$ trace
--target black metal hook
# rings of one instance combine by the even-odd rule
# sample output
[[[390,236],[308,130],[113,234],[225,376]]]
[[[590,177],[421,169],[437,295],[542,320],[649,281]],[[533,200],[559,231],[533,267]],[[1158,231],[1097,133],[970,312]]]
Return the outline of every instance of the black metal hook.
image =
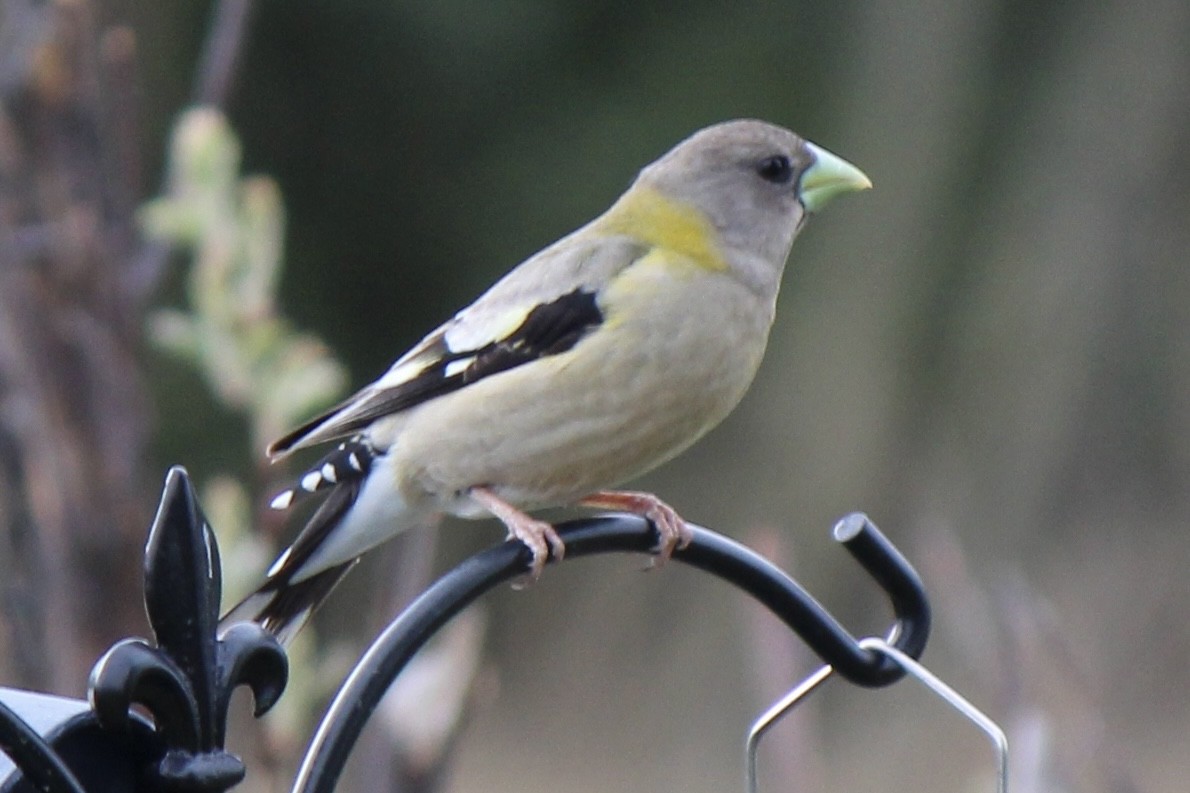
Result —
[[[403,667],[439,628],[486,591],[527,571],[529,551],[520,542],[509,542],[474,555],[441,577],[401,613],[374,641],[343,684],[320,725],[294,783],[294,793],[331,793],[367,720]],[[843,677],[860,685],[879,688],[903,677],[904,671],[887,656],[864,647],[794,580],[770,562],[745,546],[707,529],[693,527],[694,540],[687,548],[674,554],[675,559],[711,573],[748,592],[778,616]],[[882,587],[891,600],[895,619],[886,636],[889,644],[914,659],[920,656],[928,639],[930,616],[928,601],[917,572],[864,514],[855,513],[838,522],[832,534]],[[574,521],[557,527],[566,544],[568,558],[611,552],[649,552],[656,544],[656,532],[646,520],[633,516],[619,515]]]

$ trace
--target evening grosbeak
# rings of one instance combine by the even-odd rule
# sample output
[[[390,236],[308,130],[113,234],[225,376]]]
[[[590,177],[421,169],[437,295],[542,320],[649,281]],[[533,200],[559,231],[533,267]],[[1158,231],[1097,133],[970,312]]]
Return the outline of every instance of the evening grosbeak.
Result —
[[[254,619],[283,640],[288,640],[362,553],[404,530],[431,522],[441,513],[467,518],[496,517],[532,551],[530,575],[537,578],[548,558],[561,559],[565,546],[552,526],[525,513],[541,507],[572,505],[634,512],[651,520],[659,535],[658,559],[689,542],[690,531],[674,510],[651,494],[610,490],[676,456],[726,417],[743,397],[763,357],[787,254],[807,217],[841,193],[869,188],[872,183],[855,166],[776,125],[743,119],[701,129],[648,167],[604,214],[518,265],[477,299],[399,358],[379,379],[342,403],[277,440],[267,450],[273,460],[314,445],[336,443],[328,454],[271,503],[282,510],[315,493],[324,498],[294,543],[276,560],[260,589],[231,611],[226,620]]]

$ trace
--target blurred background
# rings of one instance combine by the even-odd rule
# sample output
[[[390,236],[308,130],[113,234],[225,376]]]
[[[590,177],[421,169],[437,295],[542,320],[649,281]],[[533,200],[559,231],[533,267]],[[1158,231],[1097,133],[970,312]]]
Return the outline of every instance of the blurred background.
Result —
[[[937,619],[925,662],[1009,731],[1015,791],[1183,791],[1190,708],[1190,5],[1180,0],[763,2],[415,1],[165,2],[8,0],[0,36],[0,479],[1,681],[79,696],[93,659],[116,638],[147,631],[140,603],[140,550],[166,467],[183,463],[196,478],[223,548],[228,599],[244,592],[293,528],[261,509],[289,471],[264,466],[261,449],[271,433],[379,375],[392,359],[515,263],[603,210],[644,165],[701,125],[745,115],[784,124],[864,168],[876,189],[840,200],[807,226],[794,248],[765,365],[740,409],[694,449],[642,481],[693,521],[753,544],[795,575],[858,634],[881,632],[889,620],[882,597],[828,534],[837,517],[864,509],[924,575]],[[379,715],[347,783],[357,790],[741,790],[743,734],[753,717],[817,664],[792,636],[740,594],[678,564],[645,575],[639,558],[601,557],[558,566],[527,592],[499,591],[459,622],[425,673],[431,681]],[[992,790],[992,752],[976,730],[911,683],[871,692],[837,682],[780,726],[761,748],[761,790]],[[404,538],[359,566],[294,653],[291,690],[265,726],[238,725],[231,747],[257,757],[244,790],[284,790],[326,698],[363,644],[430,575],[503,538],[495,523],[448,523],[440,533]]]

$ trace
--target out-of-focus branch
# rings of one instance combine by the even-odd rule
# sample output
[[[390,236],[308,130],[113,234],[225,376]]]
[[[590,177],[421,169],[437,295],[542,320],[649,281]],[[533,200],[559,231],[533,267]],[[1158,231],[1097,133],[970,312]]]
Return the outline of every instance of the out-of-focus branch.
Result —
[[[212,9],[211,21],[194,81],[191,100],[194,105],[207,106],[222,110],[233,90],[242,58],[243,46],[256,6],[254,0],[219,0]],[[172,249],[168,240],[160,238],[146,239],[132,262],[128,272],[129,290],[138,296],[142,304],[151,297],[166,269]]]
[[[194,87],[193,96],[194,103],[223,108],[234,87],[243,53],[243,44],[255,10],[255,3],[251,0],[220,0],[213,9],[211,21]]]

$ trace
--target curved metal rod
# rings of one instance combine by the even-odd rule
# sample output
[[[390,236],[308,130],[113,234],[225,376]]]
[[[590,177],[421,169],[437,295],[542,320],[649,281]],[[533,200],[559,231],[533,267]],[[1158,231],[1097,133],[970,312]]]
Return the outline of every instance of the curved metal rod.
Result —
[[[23,776],[35,789],[49,793],[85,793],[82,785],[50,745],[30,726],[7,706],[0,701],[0,750],[11,759]]]
[[[853,683],[868,687],[884,687],[903,677],[904,672],[892,659],[863,647],[845,628],[793,579],[759,554],[723,536],[702,528],[695,541],[683,552],[674,554],[674,558],[720,577],[752,595],[781,619],[839,674]],[[896,620],[887,634],[888,642],[916,659],[924,650],[930,630],[930,608],[920,577],[904,557],[863,513],[852,513],[835,524],[832,534],[876,581],[889,597]]]
[[[527,571],[530,553],[520,542],[510,541],[472,556],[437,580],[377,637],[344,682],[321,722],[292,788],[303,793],[331,793],[363,726],[405,664],[442,625],[488,590]],[[674,553],[674,559],[714,574],[746,591],[776,614],[842,676],[864,686],[886,686],[905,674],[897,663],[883,654],[865,648],[795,581],[761,555],[711,530],[692,526],[694,539],[686,549]],[[919,577],[905,559],[863,514],[856,513],[840,521],[833,534],[885,590],[891,601],[896,619],[888,634],[888,642],[912,657],[921,654],[929,633],[929,607]],[[567,559],[607,552],[650,552],[658,542],[656,532],[646,520],[637,516],[619,515],[573,521],[557,527],[567,547]]]

